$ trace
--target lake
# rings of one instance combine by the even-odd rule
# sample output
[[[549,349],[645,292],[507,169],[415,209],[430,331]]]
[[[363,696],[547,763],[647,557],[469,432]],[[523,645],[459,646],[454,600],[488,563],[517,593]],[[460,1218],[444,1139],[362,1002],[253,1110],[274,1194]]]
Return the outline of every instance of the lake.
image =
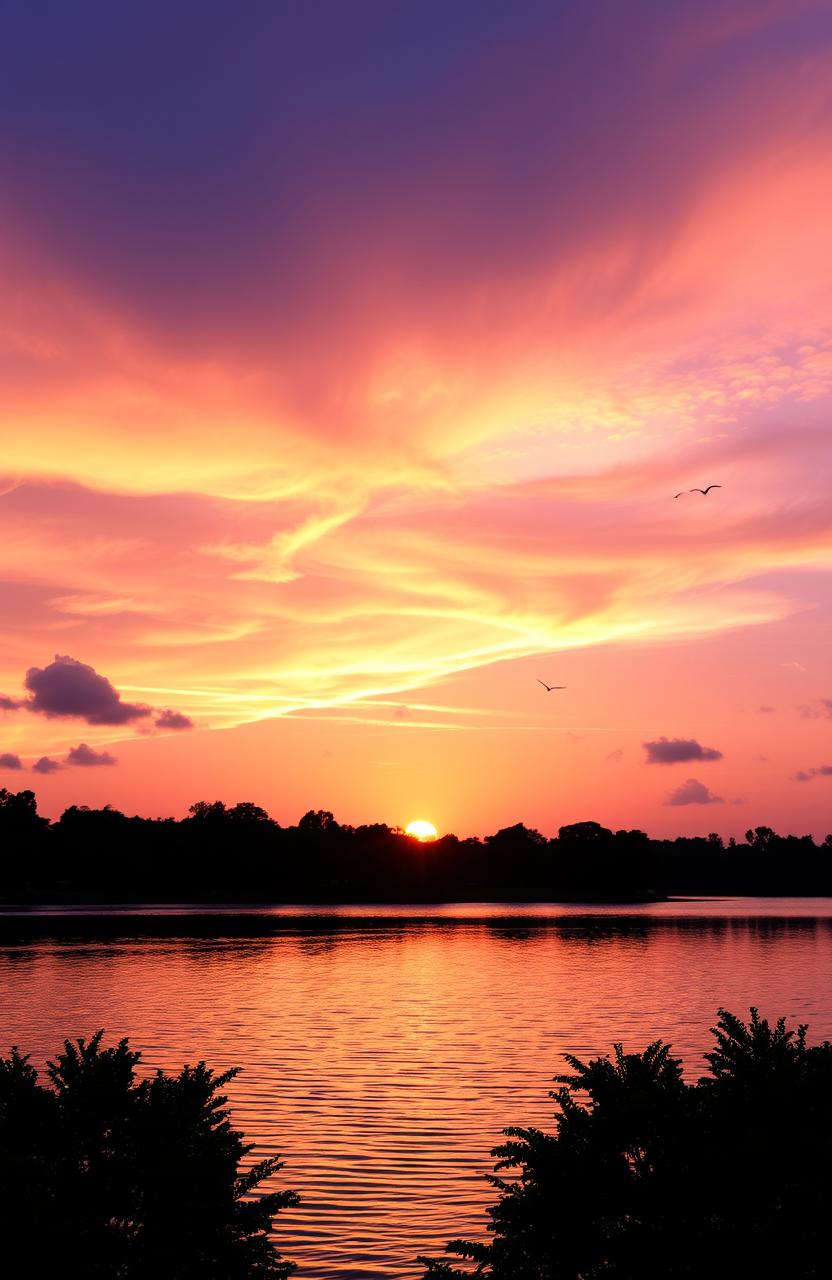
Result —
[[[547,1095],[568,1051],[584,1057],[606,1052],[617,1039],[634,1051],[656,1037],[670,1040],[692,1078],[700,1075],[718,1005],[741,1014],[756,1003],[764,1015],[810,1023],[810,1042],[832,1036],[832,899],[708,899],[627,907],[473,904],[442,906],[246,909],[175,908],[0,911],[0,1053],[17,1043],[40,1066],[68,1038],[106,1028],[108,1042],[127,1035],[146,1067],[175,1069],[202,1058],[218,1070],[237,1064],[243,1071],[230,1087],[234,1121],[257,1146],[257,1157],[280,1153],[287,1163],[276,1184],[299,1190],[303,1204],[278,1217],[278,1245],[309,1280],[419,1276],[416,1253],[439,1253],[451,1236],[483,1236],[492,1191],[483,1179],[502,1128],[515,1123],[550,1127],[555,1107]]]

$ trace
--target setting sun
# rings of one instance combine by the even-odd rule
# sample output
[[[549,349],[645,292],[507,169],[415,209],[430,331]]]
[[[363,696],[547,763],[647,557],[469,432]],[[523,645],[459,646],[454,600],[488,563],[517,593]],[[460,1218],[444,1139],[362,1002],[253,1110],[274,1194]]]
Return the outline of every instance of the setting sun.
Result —
[[[405,829],[405,833],[421,841],[431,841],[437,839],[438,833],[434,825],[426,820],[419,819],[410,822]]]

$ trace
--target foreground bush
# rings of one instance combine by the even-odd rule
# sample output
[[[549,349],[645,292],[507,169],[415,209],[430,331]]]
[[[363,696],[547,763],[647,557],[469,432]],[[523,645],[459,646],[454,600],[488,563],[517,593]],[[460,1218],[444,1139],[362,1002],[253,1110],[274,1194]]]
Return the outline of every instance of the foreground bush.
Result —
[[[486,1245],[453,1240],[447,1251],[465,1261],[462,1268],[425,1258],[426,1277],[488,1276],[496,1280],[649,1280],[674,1277],[828,1276],[829,1272],[828,1202],[832,1188],[832,1045],[806,1046],[806,1027],[787,1031],[782,1019],[772,1026],[752,1009],[749,1025],[721,1009],[707,1076],[688,1086],[669,1047],[657,1041],[640,1054],[625,1054],[617,1044],[613,1057],[584,1062],[569,1056],[572,1073],[558,1077],[556,1133],[520,1128],[506,1130],[509,1141],[495,1150],[497,1176],[490,1178],[500,1196],[489,1212],[494,1239]],[[519,1171],[513,1180],[500,1176],[506,1169]]]
[[[276,1159],[264,1160],[242,1175],[239,1162],[251,1149],[230,1125],[221,1090],[237,1072],[216,1075],[202,1063],[172,1076],[161,1073],[137,1082],[134,1069],[140,1058],[123,1040],[115,1048],[102,1049],[100,1032],[89,1041],[65,1042],[65,1052],[48,1065],[49,1086],[39,1084],[36,1070],[14,1049],[10,1058],[0,1060],[0,1235],[6,1255],[26,1260],[18,1275],[87,1277],[106,1280],[237,1280],[288,1276],[295,1267],[279,1257],[267,1235],[277,1211],[298,1201],[295,1193],[248,1194],[281,1166]]]

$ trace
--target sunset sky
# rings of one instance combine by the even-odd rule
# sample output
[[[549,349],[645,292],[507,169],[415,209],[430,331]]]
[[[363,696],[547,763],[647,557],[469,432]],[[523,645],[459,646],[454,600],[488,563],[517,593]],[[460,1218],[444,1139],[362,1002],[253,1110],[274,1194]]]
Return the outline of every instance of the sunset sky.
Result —
[[[531,0],[201,0],[120,5],[109,0],[7,0],[0,23],[0,610],[0,787],[30,787],[49,816],[76,802],[179,817],[197,799],[254,800],[284,824],[319,806],[345,822],[431,820],[440,830],[479,835],[521,820],[548,833],[581,818],[662,833],[743,833],[750,824],[821,836],[832,829],[832,11],[825,0],[535,3]],[[707,497],[677,491],[716,483]]]

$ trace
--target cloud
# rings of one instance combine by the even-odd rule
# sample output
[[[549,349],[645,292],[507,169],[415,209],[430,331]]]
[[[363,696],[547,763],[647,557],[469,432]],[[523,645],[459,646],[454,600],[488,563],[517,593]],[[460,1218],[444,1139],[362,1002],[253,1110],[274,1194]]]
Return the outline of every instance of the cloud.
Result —
[[[182,713],[174,711],[170,709],[165,709],[157,714],[154,722],[157,728],[179,731],[188,730],[194,727],[193,721],[187,716]]]
[[[13,753],[2,753],[0,756],[0,770],[11,770],[18,771],[23,768],[22,762],[19,756]]]
[[[611,751],[605,756],[605,760],[609,762],[616,762],[620,761],[623,755],[623,749],[619,748]]]
[[[98,752],[91,748],[87,744],[82,742],[76,747],[70,749],[67,756],[67,764],[72,765],[86,767],[111,766],[117,763],[116,758],[105,751]]]
[[[799,771],[792,775],[792,780],[798,782],[808,782],[812,780],[816,777],[828,777],[832,776],[832,766],[828,765],[821,765],[821,766]]]
[[[757,714],[770,714],[775,713],[776,709],[775,707],[768,705],[762,705],[757,708]]]
[[[6,711],[19,709],[22,705],[20,701],[12,698],[6,695],[0,695],[0,710]]]
[[[60,770],[63,766],[58,761],[46,756],[42,756],[32,766],[32,772],[41,775],[48,775]]]
[[[821,718],[832,719],[832,699],[824,698],[816,699],[814,705],[804,704],[798,706],[797,711],[800,718],[809,719],[819,719]]]
[[[148,706],[123,702],[119,693],[107,678],[99,674],[90,666],[68,656],[56,655],[54,661],[44,668],[31,667],[27,672],[24,683],[32,696],[24,705],[31,711],[51,718],[78,717],[93,725],[123,725],[152,714]]]
[[[670,806],[675,806],[717,804],[723,803],[723,798],[714,794],[703,784],[694,778],[690,778],[669,796],[665,803]]]
[[[662,736],[658,740],[642,744],[647,753],[647,763],[667,765],[692,761],[707,762],[719,760],[724,753],[716,749],[702,746],[694,739],[687,740],[678,738],[672,739]]]

